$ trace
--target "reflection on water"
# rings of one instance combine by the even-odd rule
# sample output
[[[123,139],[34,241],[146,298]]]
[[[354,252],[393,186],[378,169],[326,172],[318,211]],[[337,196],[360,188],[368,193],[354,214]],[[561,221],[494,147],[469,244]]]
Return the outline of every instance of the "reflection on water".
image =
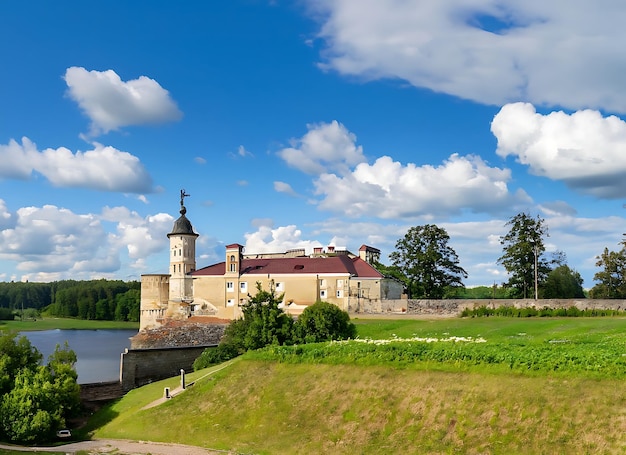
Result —
[[[129,338],[137,334],[137,330],[124,329],[120,330],[56,330],[25,332],[20,333],[28,338],[31,342],[44,356],[44,363],[47,363],[48,356],[53,353],[57,344],[63,345],[67,341],[70,347],[77,355],[76,369],[78,374],[78,382],[83,384],[87,383],[118,380],[120,371],[120,356],[125,349],[131,347]]]

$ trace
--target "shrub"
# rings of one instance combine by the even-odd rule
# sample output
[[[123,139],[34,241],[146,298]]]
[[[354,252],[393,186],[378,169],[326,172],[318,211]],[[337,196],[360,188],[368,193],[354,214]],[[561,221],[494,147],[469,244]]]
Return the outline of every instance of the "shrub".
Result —
[[[293,331],[294,342],[299,343],[312,343],[324,341],[349,339],[356,337],[356,326],[350,322],[349,314],[332,303],[318,301],[313,305],[306,308],[294,324]]]

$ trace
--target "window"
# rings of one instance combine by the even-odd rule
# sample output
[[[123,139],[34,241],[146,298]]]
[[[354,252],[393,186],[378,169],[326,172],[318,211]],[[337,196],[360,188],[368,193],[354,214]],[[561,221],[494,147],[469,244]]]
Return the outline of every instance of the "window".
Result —
[[[173,256],[176,256],[177,251],[174,249],[173,252]]]
[[[343,290],[337,290],[336,293],[336,297],[339,298],[343,298]]]
[[[327,286],[326,279],[321,279],[320,282],[320,287],[325,288]]]
[[[320,297],[321,299],[325,299],[327,296],[327,291],[325,290],[320,290]]]
[[[339,289],[343,288],[343,286],[344,280],[342,279],[338,279],[337,282],[337,288]]]
[[[235,263],[231,263],[230,266],[230,270],[231,272],[235,272],[236,270],[236,265]]]
[[[234,290],[234,283],[232,282],[227,282],[226,284],[227,292],[233,292]]]
[[[275,290],[278,292],[283,292],[284,290],[284,283],[280,282],[276,282],[278,283],[275,283]]]
[[[230,307],[234,306],[235,304],[235,303],[234,299],[228,299],[227,302],[227,306]]]
[[[246,293],[247,291],[247,282],[241,282],[240,284],[240,288],[241,292]]]
[[[235,261],[235,256],[233,255],[230,256],[230,261],[233,262]]]

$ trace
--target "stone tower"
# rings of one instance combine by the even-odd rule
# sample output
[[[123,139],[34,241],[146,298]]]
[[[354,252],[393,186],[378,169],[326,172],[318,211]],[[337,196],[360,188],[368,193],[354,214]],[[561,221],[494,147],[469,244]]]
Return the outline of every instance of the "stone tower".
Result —
[[[190,196],[181,189],[180,210],[180,216],[175,222],[172,231],[167,235],[170,243],[170,268],[169,291],[169,302],[190,303],[193,299],[193,282],[190,273],[196,270],[195,245],[198,235],[194,231],[191,223],[186,216],[186,209],[184,205],[184,198]]]

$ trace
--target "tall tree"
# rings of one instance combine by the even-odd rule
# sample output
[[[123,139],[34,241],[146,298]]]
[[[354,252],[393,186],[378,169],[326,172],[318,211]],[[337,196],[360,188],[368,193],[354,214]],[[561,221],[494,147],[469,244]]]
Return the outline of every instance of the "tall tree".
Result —
[[[443,297],[447,288],[452,287],[464,287],[462,279],[467,277],[467,272],[460,266],[457,254],[448,244],[450,237],[444,229],[432,224],[417,226],[410,228],[403,238],[398,240],[396,244],[396,250],[389,255],[394,266],[399,267],[407,278],[409,291],[412,298],[428,298],[437,299]]]
[[[562,264],[550,271],[542,287],[543,294],[543,298],[584,298],[585,294],[582,286],[583,280],[580,274],[565,264]]]
[[[600,271],[594,274],[594,280],[599,282],[591,289],[591,294],[593,298],[603,298],[610,299],[626,297],[626,250],[625,243],[622,242],[623,248],[619,251],[609,251],[607,247],[602,254],[595,259],[597,259],[596,266],[601,267]]]
[[[515,290],[515,296],[525,298],[531,295],[538,297],[535,293],[535,279],[538,286],[543,283],[550,270],[548,263],[542,256],[545,250],[543,238],[548,236],[548,231],[543,219],[538,216],[534,218],[526,213],[519,213],[511,218],[506,224],[509,228],[508,233],[500,238],[500,242],[503,246],[503,254],[497,261],[509,272],[509,279],[506,285]]]

